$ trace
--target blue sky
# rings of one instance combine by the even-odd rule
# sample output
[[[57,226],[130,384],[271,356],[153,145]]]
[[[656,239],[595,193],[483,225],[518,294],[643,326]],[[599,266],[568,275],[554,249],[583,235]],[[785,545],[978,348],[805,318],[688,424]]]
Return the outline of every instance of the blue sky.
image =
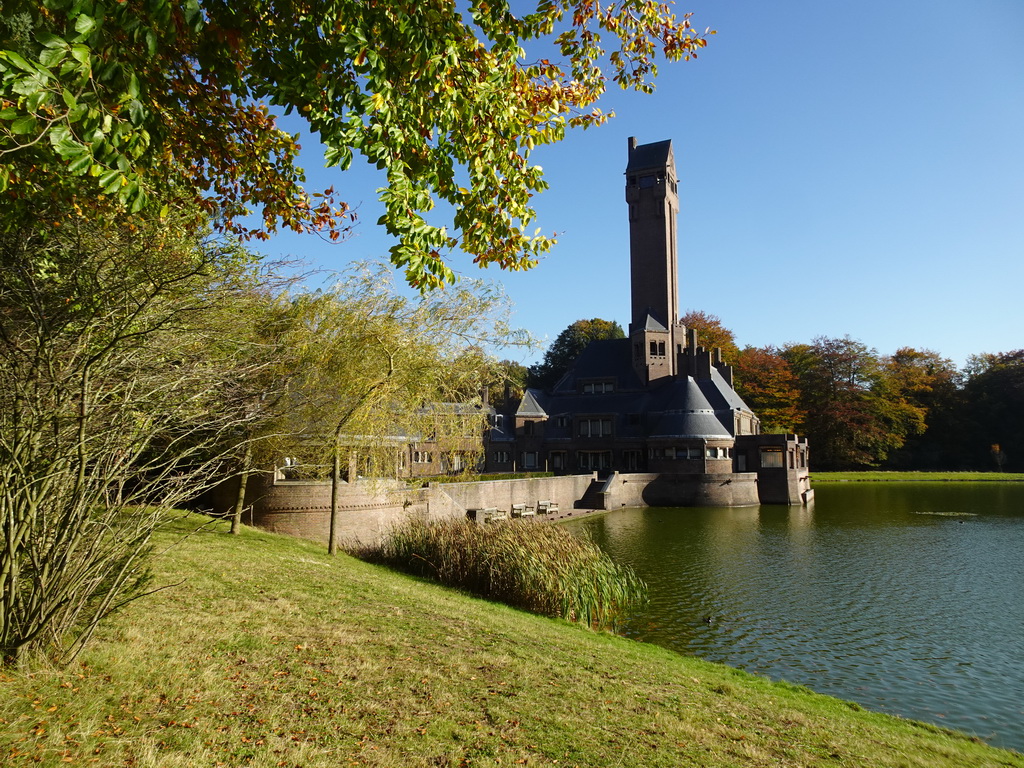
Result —
[[[618,115],[602,128],[571,133],[561,145],[539,149],[532,158],[544,167],[551,188],[536,199],[540,227],[558,234],[559,243],[540,265],[526,274],[477,269],[458,253],[453,264],[460,273],[500,281],[517,306],[512,322],[549,341],[576,319],[597,317],[629,323],[628,224],[622,188],[628,136],[642,143],[673,139],[680,185],[680,307],[717,314],[743,347],[809,341],[816,336],[851,336],[887,355],[902,346],[933,349],[961,366],[969,354],[1024,348],[1024,1],[864,0],[679,0],[676,12],[693,11],[695,26],[718,30],[697,61],[661,66],[655,95],[610,91],[599,106]],[[382,182],[375,169],[357,159],[351,171],[324,170],[314,143],[303,130],[303,161],[313,189],[333,185],[360,210],[355,236],[335,246],[315,238],[280,235],[259,248],[271,256],[299,256],[314,266],[337,270],[354,260],[385,257],[390,241],[374,223],[381,212],[374,191]],[[530,364],[540,352],[509,355]]]

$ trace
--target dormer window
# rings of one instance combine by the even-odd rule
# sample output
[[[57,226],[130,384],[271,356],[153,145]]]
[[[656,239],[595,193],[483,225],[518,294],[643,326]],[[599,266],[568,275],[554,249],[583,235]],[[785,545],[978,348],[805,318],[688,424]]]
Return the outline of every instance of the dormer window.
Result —
[[[614,392],[614,382],[610,381],[603,381],[601,382],[586,382],[582,384],[582,394],[602,394]]]

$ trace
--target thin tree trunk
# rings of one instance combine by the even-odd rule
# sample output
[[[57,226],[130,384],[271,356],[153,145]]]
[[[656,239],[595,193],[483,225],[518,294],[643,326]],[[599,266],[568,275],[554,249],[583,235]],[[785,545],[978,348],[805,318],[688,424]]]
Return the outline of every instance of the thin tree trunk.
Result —
[[[328,548],[328,553],[332,555],[336,554],[337,546],[336,541],[336,537],[340,514],[340,485],[341,481],[340,452],[340,447],[336,441],[334,448],[333,457],[330,524]]]
[[[231,534],[236,535],[240,534],[242,516],[244,508],[244,504],[252,457],[252,449],[251,442],[247,442],[242,461],[243,464],[239,480],[239,485],[231,525]]]

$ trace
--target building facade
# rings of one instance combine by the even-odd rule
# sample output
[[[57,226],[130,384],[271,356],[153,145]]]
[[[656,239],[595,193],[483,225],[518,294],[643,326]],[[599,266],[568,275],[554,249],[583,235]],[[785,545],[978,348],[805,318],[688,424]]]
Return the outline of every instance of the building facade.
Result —
[[[659,488],[657,503],[687,505],[705,497],[709,503],[801,503],[810,497],[807,441],[794,435],[761,435],[759,419],[734,391],[732,368],[723,362],[720,350],[704,349],[695,332],[679,322],[677,234],[678,186],[671,140],[639,145],[630,137],[625,177],[630,237],[631,315],[627,338],[592,342],[550,391],[529,389],[518,402],[506,402],[493,413],[484,456],[487,472],[544,470],[560,474],[595,472],[642,475]]]

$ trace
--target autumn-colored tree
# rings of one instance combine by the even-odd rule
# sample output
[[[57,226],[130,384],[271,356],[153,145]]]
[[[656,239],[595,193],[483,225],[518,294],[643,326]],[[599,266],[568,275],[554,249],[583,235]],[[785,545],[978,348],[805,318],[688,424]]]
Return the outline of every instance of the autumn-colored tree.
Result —
[[[607,339],[620,339],[625,337],[624,331],[618,322],[596,318],[588,320],[577,320],[559,334],[545,353],[543,360],[529,369],[529,383],[530,387],[547,388],[554,386],[567,371],[573,362],[592,341]]]
[[[800,409],[800,395],[797,385],[797,379],[785,357],[772,347],[759,348],[748,346],[740,351],[735,362],[735,383],[737,392],[745,402],[760,418],[762,433],[792,433],[803,419]]]
[[[960,453],[953,446],[956,441],[954,434],[962,435],[964,428],[960,414],[960,375],[952,361],[931,350],[903,347],[881,361],[886,391],[889,397],[919,412],[924,430],[912,430],[903,446],[893,452],[886,463],[889,467],[925,469],[954,468],[959,460],[952,454]]]
[[[905,400],[888,384],[876,350],[848,337],[836,338],[817,337],[809,344],[786,345],[781,352],[797,378],[803,419],[797,429],[808,436],[814,448],[814,461],[817,468],[839,469],[876,465],[887,457],[890,452],[902,446],[908,436],[919,433],[924,427],[922,410]]]
[[[327,163],[346,169],[356,153],[387,172],[382,223],[396,240],[390,256],[412,285],[425,289],[453,280],[449,253],[459,248],[478,264],[525,270],[553,243],[529,227],[535,215],[529,199],[545,187],[540,167],[529,162],[535,145],[561,141],[568,127],[600,125],[607,116],[594,106],[610,79],[623,88],[652,91],[658,55],[669,61],[692,58],[707,41],[686,16],[677,20],[668,5],[652,0],[540,0],[524,13],[506,0],[460,4],[444,0],[47,0],[5,0],[0,17],[0,188],[7,212],[57,196],[85,209],[104,197],[132,212],[198,199],[221,226],[244,235],[264,236],[280,226],[338,234],[344,227],[346,210],[329,192],[318,198],[304,190],[296,138],[277,127],[269,107],[302,115],[327,149]],[[432,212],[439,201],[453,212],[446,223]],[[242,216],[254,206],[262,223],[251,227]]]
[[[733,332],[724,326],[720,318],[716,315],[696,310],[690,310],[679,319],[686,327],[697,331],[698,344],[707,349],[713,349],[718,348],[722,350],[723,359],[727,364],[735,365],[739,355],[739,350],[736,344]]]

